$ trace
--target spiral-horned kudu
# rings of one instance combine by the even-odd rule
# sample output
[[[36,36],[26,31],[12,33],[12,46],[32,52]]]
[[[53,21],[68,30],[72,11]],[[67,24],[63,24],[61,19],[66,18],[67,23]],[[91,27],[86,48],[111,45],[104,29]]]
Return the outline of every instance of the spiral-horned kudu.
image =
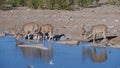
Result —
[[[46,36],[46,32],[48,35],[49,40],[52,39],[53,39],[53,29],[54,29],[52,25],[50,24],[44,24],[40,26],[40,33],[42,33],[43,39],[44,40]]]
[[[85,28],[84,30],[84,25],[82,28],[84,31],[82,35],[84,36],[84,40],[85,39],[89,38],[93,36],[93,45],[95,43],[95,39],[97,34],[102,33],[102,35],[104,39],[105,42],[106,40],[106,35],[107,29],[108,29],[106,25],[102,24],[98,24],[98,25],[91,26],[93,27],[89,30],[91,31],[86,32]]]
[[[39,39],[41,39],[42,37],[43,41],[46,35],[47,32],[49,40],[52,39],[53,39],[53,26],[50,24],[44,24],[40,26],[39,25],[39,24],[32,22],[29,23],[27,23],[23,24],[23,25],[19,32],[16,33],[15,37],[18,38],[19,38],[19,36],[23,35],[21,36],[25,38],[28,37],[27,39],[30,40],[30,35],[33,35],[33,39],[36,37],[38,43]]]
[[[34,22],[28,22],[30,23],[26,23],[21,26],[23,27],[19,29],[20,31],[16,33],[16,36],[14,37],[19,38],[19,37],[21,34],[24,38],[29,37],[26,39],[30,40],[30,35],[37,36],[38,36],[39,28],[39,24],[38,24]]]

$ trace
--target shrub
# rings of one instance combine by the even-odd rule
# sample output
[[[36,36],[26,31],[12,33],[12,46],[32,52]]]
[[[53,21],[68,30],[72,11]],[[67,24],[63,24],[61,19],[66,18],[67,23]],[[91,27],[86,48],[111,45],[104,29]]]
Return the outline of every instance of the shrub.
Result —
[[[0,3],[0,9],[3,9],[5,2],[5,0],[1,0]]]
[[[25,6],[25,0],[20,0],[19,3],[21,6]]]
[[[120,0],[109,0],[109,4],[113,5],[117,5],[120,6]]]
[[[37,8],[46,9],[50,9],[54,6],[51,6],[51,4],[52,0],[26,0],[26,6],[31,7],[29,8],[39,9]]]
[[[69,6],[69,1],[67,0],[56,0],[55,3],[55,9],[61,9],[59,10],[64,9],[66,10],[71,8]]]
[[[15,7],[19,6],[20,0],[11,0],[11,2],[10,2],[13,7]]]
[[[14,6],[12,7],[22,6],[26,6],[32,8],[37,9],[41,8],[39,9],[51,9],[66,10],[73,10],[74,9],[74,5],[75,6],[81,7],[80,6],[84,7],[88,7],[94,3],[92,2],[96,2],[96,3],[100,0],[1,0],[0,4],[0,8],[2,8],[4,4],[8,4]]]
[[[95,1],[97,5],[99,1],[100,0],[78,0],[79,5],[83,7],[88,7],[94,3]]]

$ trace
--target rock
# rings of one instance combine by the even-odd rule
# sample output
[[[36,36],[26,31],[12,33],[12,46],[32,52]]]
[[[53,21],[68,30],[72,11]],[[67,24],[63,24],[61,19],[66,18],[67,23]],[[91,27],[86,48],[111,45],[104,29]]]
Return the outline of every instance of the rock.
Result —
[[[112,29],[116,26],[110,25],[112,26],[108,26],[109,29]]]
[[[120,36],[119,36],[115,38],[110,40],[108,45],[113,45],[120,44]]]
[[[104,22],[108,21],[106,19],[102,19],[103,23]]]
[[[117,19],[115,19],[114,22],[119,22],[119,20]]]
[[[5,37],[5,33],[0,33],[0,37]]]
[[[79,45],[80,41],[70,40],[65,40],[63,41],[59,41],[56,43],[67,45]]]
[[[50,60],[49,64],[51,65],[55,64],[53,62],[53,60]]]
[[[34,68],[34,66],[30,64],[26,67],[30,68]]]
[[[40,44],[37,44],[33,45],[17,45],[20,47],[26,47],[33,48],[37,48],[45,50],[47,50],[49,49],[43,46],[45,45]]]
[[[114,44],[116,45],[112,45],[109,47],[116,48],[120,49],[120,44]]]
[[[32,9],[27,9],[27,11],[30,11]]]

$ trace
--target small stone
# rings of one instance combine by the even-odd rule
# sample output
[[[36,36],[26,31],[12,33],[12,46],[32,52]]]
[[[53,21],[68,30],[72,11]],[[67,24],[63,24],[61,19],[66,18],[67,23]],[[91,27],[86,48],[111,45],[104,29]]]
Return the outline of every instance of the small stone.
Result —
[[[113,20],[116,22],[119,22],[119,20],[117,19]]]
[[[104,19],[101,21],[105,22],[108,20]]]
[[[30,9],[27,9],[27,11],[30,11]]]
[[[30,64],[29,63],[28,68],[34,68],[34,66]]]
[[[50,59],[50,63],[48,64],[53,65],[54,64],[52,59],[51,61]]]

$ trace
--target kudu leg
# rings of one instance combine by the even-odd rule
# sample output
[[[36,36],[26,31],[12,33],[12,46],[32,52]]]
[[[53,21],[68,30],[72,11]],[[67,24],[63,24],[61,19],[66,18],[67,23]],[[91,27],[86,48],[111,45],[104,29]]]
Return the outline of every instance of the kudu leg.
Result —
[[[103,39],[104,37],[103,42],[106,42],[107,41],[106,37],[106,33],[103,33]]]
[[[37,33],[37,43],[39,43],[40,37]]]
[[[30,34],[26,35],[28,36],[28,41],[30,41]]]
[[[96,34],[93,34],[93,44],[97,43],[95,42]]]
[[[49,36],[48,42],[49,41],[52,39],[53,39],[53,35],[50,31]]]

